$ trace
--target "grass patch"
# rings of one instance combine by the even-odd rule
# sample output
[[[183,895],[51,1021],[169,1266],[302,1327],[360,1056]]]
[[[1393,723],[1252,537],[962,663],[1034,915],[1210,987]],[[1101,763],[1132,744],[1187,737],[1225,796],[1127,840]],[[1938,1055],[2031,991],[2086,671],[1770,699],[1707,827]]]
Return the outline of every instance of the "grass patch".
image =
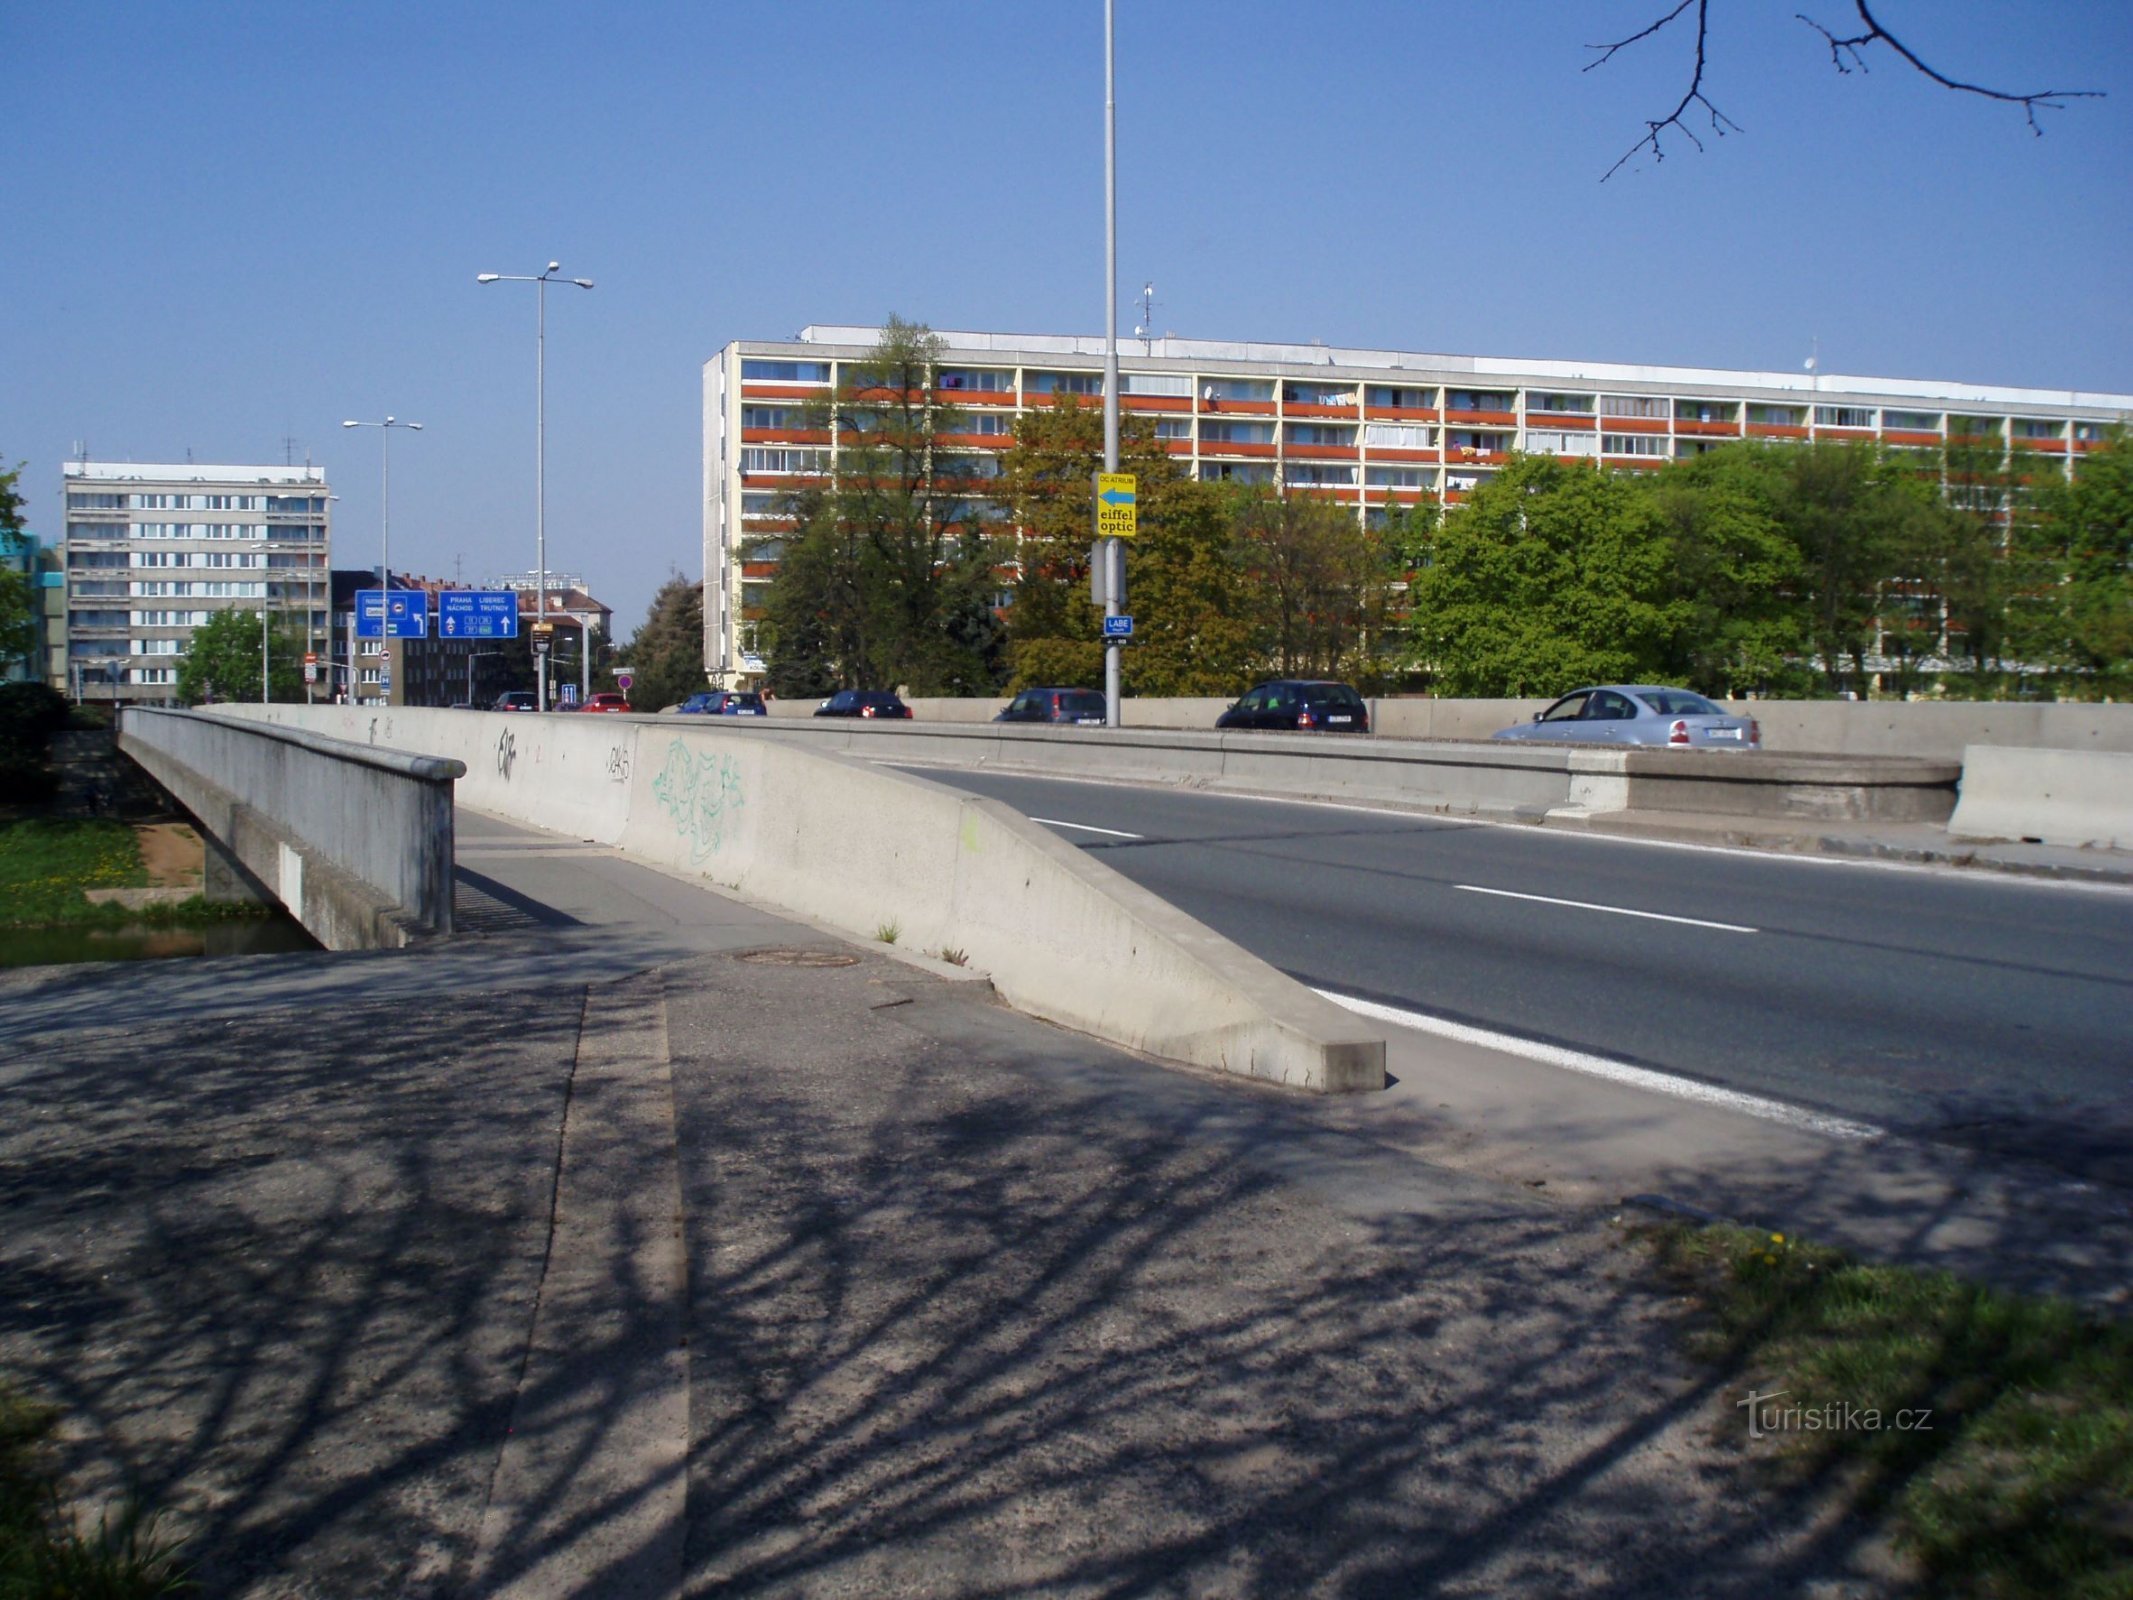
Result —
[[[901,931],[900,924],[892,920],[878,925],[875,936],[878,941],[890,945],[896,944],[900,937]]]
[[[60,1481],[52,1462],[48,1440],[57,1415],[0,1384],[0,1600],[145,1600],[193,1592],[175,1552],[158,1537],[152,1521],[131,1503],[115,1518],[104,1521],[92,1535],[81,1532],[64,1512]]]
[[[142,886],[147,882],[137,838],[131,826],[119,821],[33,817],[0,824],[0,925],[27,926],[100,921],[108,908],[92,906],[82,898],[86,889]]]
[[[1936,1595],[2094,1600],[2133,1595],[2133,1329],[2065,1301],[2010,1295],[1938,1273],[1861,1263],[1837,1251],[1739,1228],[1678,1225],[1652,1232],[1660,1262],[1681,1278],[1712,1315],[1700,1353],[1740,1370],[1756,1392],[1787,1391],[1760,1411],[1779,1425],[1769,1435],[1787,1467],[1807,1475],[1841,1470],[1854,1482],[1857,1510],[1887,1522],[1897,1542],[1923,1565]]]

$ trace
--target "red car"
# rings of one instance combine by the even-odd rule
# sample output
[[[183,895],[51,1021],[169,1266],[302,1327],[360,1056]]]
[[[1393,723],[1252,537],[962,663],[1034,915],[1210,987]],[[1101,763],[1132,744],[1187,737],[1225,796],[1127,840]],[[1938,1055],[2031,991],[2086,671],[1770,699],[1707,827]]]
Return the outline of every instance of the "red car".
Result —
[[[609,692],[592,694],[582,705],[581,710],[590,713],[629,713],[632,709],[625,695],[618,693]]]

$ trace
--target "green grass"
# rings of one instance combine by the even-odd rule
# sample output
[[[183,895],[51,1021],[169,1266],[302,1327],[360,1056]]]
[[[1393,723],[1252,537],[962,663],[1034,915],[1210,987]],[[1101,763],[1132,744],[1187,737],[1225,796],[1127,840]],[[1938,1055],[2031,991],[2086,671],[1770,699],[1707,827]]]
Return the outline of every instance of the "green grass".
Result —
[[[87,1534],[77,1529],[62,1509],[61,1488],[47,1445],[57,1415],[0,1384],[0,1600],[142,1600],[192,1591],[174,1551],[164,1543],[135,1503]]]
[[[138,914],[91,905],[83,899],[83,891],[93,888],[140,887],[147,881],[133,828],[118,821],[30,818],[0,824],[0,925],[25,926],[107,920],[106,911],[120,911],[120,921]]]
[[[1651,1237],[1662,1263],[1683,1279],[1712,1313],[1701,1353],[1743,1373],[1743,1391],[1787,1390],[1782,1406],[1870,1413],[1880,1425],[1777,1434],[1785,1465],[1804,1474],[1838,1473],[1850,1485],[1858,1511],[1882,1521],[1929,1576],[1932,1593],[1954,1596],[2083,1600],[2133,1596],[2133,1329],[2063,1301],[2005,1294],[1942,1274],[1860,1263],[1836,1251],[1735,1227],[1656,1229]],[[1892,1425],[1905,1412],[1913,1426]]]

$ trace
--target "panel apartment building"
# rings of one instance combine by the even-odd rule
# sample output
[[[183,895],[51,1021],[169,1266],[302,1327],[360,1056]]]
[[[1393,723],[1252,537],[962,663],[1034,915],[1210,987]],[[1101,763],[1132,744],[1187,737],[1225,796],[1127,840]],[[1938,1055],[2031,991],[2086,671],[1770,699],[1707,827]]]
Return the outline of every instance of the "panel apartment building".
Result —
[[[329,620],[330,493],[322,468],[314,466],[147,465],[79,460],[64,464],[67,606],[64,681],[54,686],[91,699],[157,703],[174,696],[178,663],[194,631],[222,609],[257,613],[264,606],[323,651]]]
[[[1514,450],[1639,471],[1734,440],[1870,439],[1895,448],[1938,448],[1954,441],[1986,451],[2024,452],[2066,473],[2133,412],[2133,395],[1989,387],[1962,383],[1463,356],[1277,344],[1236,344],[1171,338],[1120,340],[1120,412],[1150,418],[1159,440],[1200,479],[1256,484],[1354,506],[1361,517],[1428,497],[1454,505],[1495,473]],[[878,328],[812,325],[790,341],[733,341],[703,367],[705,663],[713,684],[732,687],[755,682],[764,670],[753,631],[791,523],[780,517],[782,495],[835,463],[837,438],[804,430],[804,407],[827,396],[878,346]],[[939,385],[967,418],[967,432],[942,440],[943,447],[984,459],[1008,448],[1016,416],[1066,395],[1100,405],[1104,381],[1103,339],[944,331]]]

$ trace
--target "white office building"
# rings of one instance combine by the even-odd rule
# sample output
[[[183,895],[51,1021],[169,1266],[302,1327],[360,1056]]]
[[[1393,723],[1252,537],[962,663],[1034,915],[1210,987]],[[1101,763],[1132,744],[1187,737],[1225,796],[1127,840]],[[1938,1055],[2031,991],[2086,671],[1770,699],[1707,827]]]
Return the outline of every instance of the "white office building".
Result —
[[[221,610],[274,613],[306,638],[312,651],[324,650],[329,618],[330,493],[321,467],[140,464],[77,461],[65,464],[66,688],[89,698],[155,703],[175,693],[178,662],[195,630]]]

